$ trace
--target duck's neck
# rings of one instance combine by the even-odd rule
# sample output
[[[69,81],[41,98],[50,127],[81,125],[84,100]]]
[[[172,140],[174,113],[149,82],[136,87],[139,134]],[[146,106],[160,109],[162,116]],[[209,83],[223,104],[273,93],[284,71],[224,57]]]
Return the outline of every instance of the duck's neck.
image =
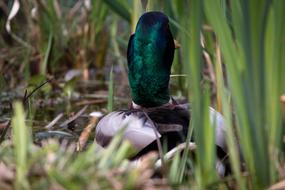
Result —
[[[158,64],[155,66],[147,64],[149,62],[136,62],[135,66],[129,70],[129,82],[131,89],[132,98],[135,103],[144,107],[153,107],[160,106],[169,102],[170,98],[168,86],[169,84],[169,79],[170,73],[163,68],[161,68]]]
[[[169,102],[170,98],[169,91],[170,72],[174,54],[174,43],[173,38],[168,26],[168,21],[166,17],[160,13],[152,13],[155,15],[149,14],[142,17],[137,25],[135,34],[130,39],[128,49],[128,66],[129,70],[128,75],[132,98],[134,103],[143,107],[154,107],[161,106]]]
[[[169,85],[171,65],[172,64],[174,47],[169,54],[168,49],[168,41],[158,39],[146,41],[145,39],[141,40],[139,36],[135,36],[133,43],[133,56],[131,61],[128,65],[129,67],[129,71],[128,76],[133,100],[135,103],[144,107],[153,107],[160,106],[169,102],[170,98],[169,91]],[[173,44],[173,41],[170,42]]]
[[[131,108],[136,109],[143,109],[146,108],[142,106],[137,104],[136,103],[132,101]],[[168,106],[173,105],[173,102],[171,98],[168,103],[161,105],[162,106]]]

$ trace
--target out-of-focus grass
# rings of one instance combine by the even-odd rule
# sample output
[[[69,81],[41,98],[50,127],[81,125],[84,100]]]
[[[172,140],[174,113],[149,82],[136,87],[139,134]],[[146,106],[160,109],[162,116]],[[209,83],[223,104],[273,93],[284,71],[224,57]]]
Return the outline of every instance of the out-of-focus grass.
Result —
[[[88,67],[90,65],[101,68],[104,63],[107,50],[108,42],[107,38],[109,34],[108,30],[104,29],[105,25],[108,24],[107,18],[108,12],[107,6],[103,1],[99,0],[87,2],[79,1],[61,1],[57,0],[53,1],[40,1],[26,1],[20,4],[19,16],[11,21],[12,31],[22,38],[22,40],[29,44],[32,48],[25,54],[29,56],[28,63],[22,63],[28,72],[24,73],[27,75],[35,75],[40,74],[44,75],[48,73],[53,74],[65,68],[70,69],[75,67],[80,68]],[[1,9],[9,11],[9,7],[3,2]],[[15,42],[11,45],[17,47],[22,45]],[[4,24],[0,30],[5,31]],[[12,1],[8,1],[8,5],[12,5]],[[3,40],[2,45],[6,45]],[[5,38],[4,34],[2,37]],[[25,21],[24,23],[21,19]]]
[[[113,111],[114,99],[114,82],[113,71],[113,67],[112,65],[110,72],[109,78],[108,91],[108,101],[107,108],[109,112]]]
[[[188,81],[189,87],[189,97],[191,93],[192,102],[191,123],[190,127],[194,128],[195,141],[196,141],[198,147],[197,150],[197,164],[196,175],[195,177],[197,181],[198,187],[202,189],[206,187],[206,185],[214,181],[215,177],[215,139],[214,128],[209,125],[210,118],[209,117],[209,89],[206,88],[204,93],[202,89],[200,84],[201,78],[202,68],[202,54],[200,42],[200,33],[203,19],[202,14],[202,8],[203,4],[202,1],[193,1],[189,4],[191,8],[190,15],[190,20],[185,19],[185,23],[190,29],[190,33],[192,38],[185,38],[185,49],[184,54],[187,54],[185,61],[186,67],[188,68],[189,82]]]
[[[276,181],[276,169],[275,165],[277,161],[274,155],[279,154],[281,145],[282,127],[281,111],[280,107],[279,98],[284,91],[284,77],[281,73],[285,73],[284,66],[284,56],[280,54],[284,49],[284,21],[280,21],[284,16],[284,12],[280,10],[285,6],[283,2],[279,1],[268,1],[232,1],[231,5],[209,2],[204,2],[205,12],[208,20],[217,36],[217,40],[221,47],[221,51],[226,65],[230,94],[237,120],[236,124],[239,138],[247,169],[251,176],[250,185],[255,189],[261,189],[266,187],[271,183]],[[228,20],[226,12],[229,5],[231,9],[230,16],[231,20]],[[226,99],[224,98],[223,104],[228,104]],[[229,156],[237,156],[233,154]],[[226,7],[221,6],[226,5]]]
[[[132,189],[144,184],[140,180],[149,180],[149,178],[144,179],[139,177],[139,168],[133,167],[131,163],[124,159],[134,154],[134,150],[128,142],[121,143],[122,135],[119,135],[112,141],[107,149],[103,149],[96,144],[89,146],[87,150],[83,152],[77,153],[75,149],[75,144],[68,144],[63,142],[60,146],[58,142],[51,140],[42,143],[42,147],[35,146],[32,141],[28,126],[25,125],[25,115],[21,103],[18,102],[14,104],[14,116],[12,120],[13,138],[12,145],[8,139],[1,146],[0,154],[1,172],[10,172],[14,173],[14,166],[16,166],[15,181],[11,176],[7,182],[4,175],[1,174],[0,187],[12,187],[14,183],[16,189],[47,189],[59,187],[69,189],[104,188],[113,189],[122,188],[128,185]],[[13,148],[15,154],[10,154]],[[134,179],[132,176],[138,176]]]
[[[28,150],[30,143],[29,141],[31,140],[29,132],[29,128],[26,127],[25,122],[25,113],[24,113],[22,104],[18,102],[17,101],[14,105],[14,116],[12,120],[13,135],[14,149],[14,154],[16,161],[16,180],[15,185],[17,190],[18,189],[23,188],[28,189],[28,185],[26,177],[28,168],[27,167],[28,155]]]

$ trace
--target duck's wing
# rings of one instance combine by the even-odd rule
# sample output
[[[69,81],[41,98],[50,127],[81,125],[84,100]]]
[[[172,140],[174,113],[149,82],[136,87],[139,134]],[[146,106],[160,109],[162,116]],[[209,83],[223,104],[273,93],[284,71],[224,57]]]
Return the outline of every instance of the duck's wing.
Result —
[[[226,137],[226,129],[225,120],[222,114],[218,112],[218,111],[211,107],[209,107],[210,122],[210,126],[215,127],[215,144],[221,148],[224,152],[227,152]],[[180,104],[176,106],[180,107],[183,111],[183,109],[189,110],[190,113],[188,117],[192,118],[191,117],[191,105],[187,103],[185,104]],[[186,112],[185,112],[184,115],[188,113]]]
[[[165,106],[157,108],[157,109],[150,110],[149,109],[147,113],[152,120],[156,125],[158,131],[162,134],[170,132],[177,132],[181,133],[182,136],[185,136],[180,140],[184,140],[186,137],[188,131],[190,114],[189,110],[181,106],[175,106],[171,105],[169,106]]]
[[[123,139],[128,141],[139,151],[148,145],[156,139],[156,134],[159,139],[161,136],[159,133],[155,134],[152,124],[146,117],[143,112],[133,111],[116,111],[108,114],[100,120],[96,127],[96,134],[95,138],[97,143],[104,147],[107,146],[112,139],[120,130],[124,130],[123,133]]]
[[[191,118],[191,105],[189,104],[179,104],[172,107],[161,108],[156,110],[152,113],[150,113],[150,117],[159,125],[160,123],[165,124],[171,124],[174,126],[178,124],[182,126],[183,126],[183,131],[185,138],[188,132],[189,122]],[[227,152],[226,137],[226,133],[225,122],[224,118],[221,113],[220,113],[213,108],[209,106],[210,123],[211,127],[215,127],[215,143],[222,151],[226,153]],[[160,132],[163,133],[163,131]]]
[[[179,125],[182,129],[182,133],[185,135],[181,139],[186,138],[188,131],[189,126],[189,122],[191,118],[191,108],[190,104],[178,104],[178,105],[167,107],[163,107],[155,110],[149,113],[150,118],[158,125],[158,130],[163,134],[169,130],[170,129],[174,132],[176,128],[178,132],[179,130]],[[225,122],[224,118],[221,113],[220,113],[213,108],[209,106],[210,123],[211,127],[215,127],[215,143],[218,147],[222,149],[222,151],[226,153],[227,152],[226,137],[226,133]]]
[[[225,122],[224,117],[217,111],[214,108],[210,107],[209,110],[211,125],[211,126],[215,127],[215,144],[220,148],[221,148],[224,153],[227,153],[226,137],[226,133]]]
[[[95,138],[98,144],[104,147],[107,146],[112,139],[119,131],[124,129],[123,135],[123,139],[129,141],[139,152],[143,149],[158,149],[155,141],[157,137],[162,141],[166,141],[170,149],[177,145],[177,144],[185,142],[186,137],[188,132],[190,116],[191,113],[189,104],[184,104],[182,105],[172,106],[150,109],[145,112],[138,110],[128,110],[111,112],[100,120],[96,128],[96,134]],[[222,115],[214,109],[210,107],[209,110],[211,126],[215,128],[215,136],[216,138],[215,143],[222,151],[223,157],[227,150],[225,135],[225,122]],[[151,144],[154,146],[152,148],[148,148]]]
[[[172,148],[178,144],[185,141],[188,129],[189,117],[189,111],[185,109],[179,107],[175,108],[164,107],[162,108],[158,108],[147,110],[132,110],[118,111],[112,112],[103,117],[99,122],[96,127],[96,134],[95,138],[97,143],[104,147],[107,146],[112,139],[120,130],[124,130],[123,133],[123,139],[128,141],[139,151],[155,141],[158,137],[161,141],[167,140],[169,145],[168,147]]]

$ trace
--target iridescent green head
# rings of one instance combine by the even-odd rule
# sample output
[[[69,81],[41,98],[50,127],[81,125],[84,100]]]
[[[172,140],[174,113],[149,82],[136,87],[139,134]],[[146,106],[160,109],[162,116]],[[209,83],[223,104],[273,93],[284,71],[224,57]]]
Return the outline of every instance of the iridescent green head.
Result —
[[[129,67],[128,76],[133,102],[144,107],[153,107],[162,105],[169,102],[170,98],[169,91],[169,83],[171,67],[174,55],[174,41],[169,26],[169,20],[162,12],[148,12],[141,16],[137,24],[135,33],[130,37],[129,41],[127,57],[128,59],[128,69]]]

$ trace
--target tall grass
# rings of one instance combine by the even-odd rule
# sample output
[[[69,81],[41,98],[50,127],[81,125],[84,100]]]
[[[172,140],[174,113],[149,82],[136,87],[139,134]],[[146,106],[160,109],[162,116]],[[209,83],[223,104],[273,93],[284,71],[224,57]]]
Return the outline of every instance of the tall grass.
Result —
[[[181,34],[181,41],[183,61],[188,75],[189,97],[192,101],[191,106],[191,121],[187,139],[187,143],[190,139],[190,131],[193,127],[195,141],[197,145],[197,165],[195,168],[195,179],[199,189],[204,189],[209,184],[213,182],[215,178],[215,159],[214,136],[214,128],[210,127],[209,122],[209,98],[208,87],[204,93],[200,85],[202,69],[202,53],[200,43],[200,33],[203,19],[202,14],[202,1],[187,1],[186,5],[190,7],[190,13],[188,17],[182,16],[180,20],[182,25],[190,32],[190,36],[186,33]],[[187,152],[184,152],[184,160],[183,160],[180,167],[184,167],[187,156]],[[186,8],[184,10],[184,14],[188,14]]]
[[[222,53],[227,70],[230,94],[233,102],[233,108],[237,117],[237,130],[247,168],[250,173],[250,177],[253,181],[249,181],[251,185],[254,189],[263,189],[276,180],[276,170],[275,166],[276,161],[274,157],[280,149],[281,141],[282,124],[279,97],[284,91],[284,77],[281,73],[285,73],[284,58],[281,52],[284,52],[284,22],[282,19],[284,16],[284,11],[280,11],[285,7],[283,1],[231,1],[230,7],[225,7],[230,10],[230,21],[224,13],[223,3],[215,3],[211,1],[204,2],[205,12],[206,16],[216,35],[221,48]],[[224,99],[223,104],[227,104]]]
[[[28,150],[30,143],[31,137],[30,139],[29,129],[26,127],[25,122],[25,113],[24,113],[22,104],[18,102],[17,101],[14,105],[14,115],[12,121],[13,133],[14,151],[16,162],[17,169],[16,174],[16,181],[15,185],[16,189],[22,189],[20,188],[28,189],[27,176],[28,169],[27,165],[28,157]]]
[[[124,159],[133,155],[135,152],[129,142],[121,142],[122,134],[117,135],[112,141],[107,149],[103,149],[96,144],[90,145],[86,151],[79,153],[75,151],[76,147],[74,143],[68,144],[66,141],[61,144],[55,141],[51,140],[42,143],[41,147],[35,146],[32,142],[32,138],[30,133],[30,129],[25,123],[25,115],[22,104],[19,102],[14,103],[14,115],[12,119],[12,145],[8,140],[1,144],[0,155],[1,171],[5,173],[12,173],[12,175],[6,183],[5,179],[6,175],[1,174],[0,187],[6,189],[12,186],[16,189],[47,189],[54,188],[79,189],[91,188],[106,189],[112,189],[128,187],[132,189],[140,186],[140,180],[148,180],[149,177],[145,178],[139,177],[139,168],[134,168],[130,162]],[[16,170],[15,180],[13,176],[14,170]],[[10,150],[13,150],[12,155]]]
[[[108,100],[107,109],[109,112],[113,111],[114,99],[114,84],[113,71],[113,67],[112,65],[110,72],[108,86]]]

